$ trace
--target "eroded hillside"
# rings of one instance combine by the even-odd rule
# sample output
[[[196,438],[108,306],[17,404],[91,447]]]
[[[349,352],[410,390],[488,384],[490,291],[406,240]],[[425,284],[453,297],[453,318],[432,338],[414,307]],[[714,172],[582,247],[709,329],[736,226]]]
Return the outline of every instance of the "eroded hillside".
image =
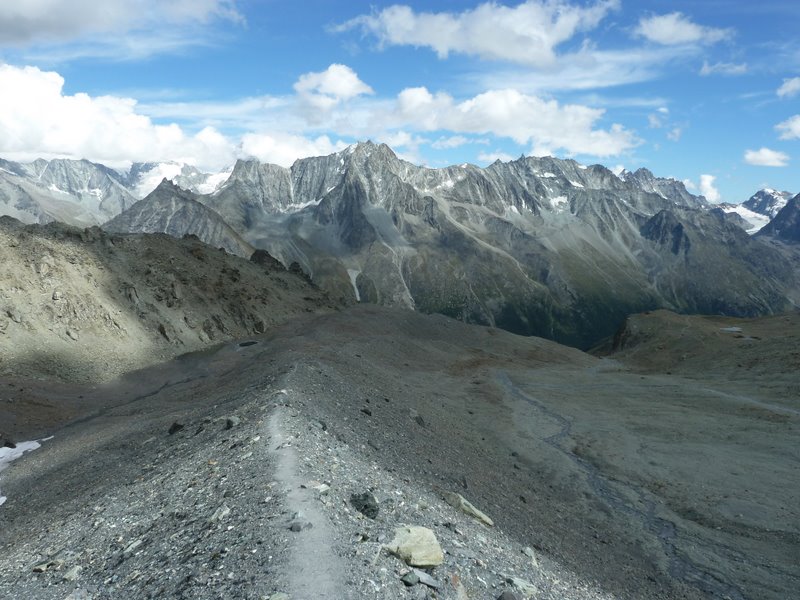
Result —
[[[95,228],[81,230],[63,225],[27,226],[7,217],[0,219],[0,340],[0,374],[20,376],[44,375],[70,381],[103,381],[127,371],[151,364],[234,337],[262,332],[298,313],[332,310],[335,306],[300,274],[286,271],[278,263],[256,264],[206,245],[195,238],[176,239],[162,234],[109,234]]]

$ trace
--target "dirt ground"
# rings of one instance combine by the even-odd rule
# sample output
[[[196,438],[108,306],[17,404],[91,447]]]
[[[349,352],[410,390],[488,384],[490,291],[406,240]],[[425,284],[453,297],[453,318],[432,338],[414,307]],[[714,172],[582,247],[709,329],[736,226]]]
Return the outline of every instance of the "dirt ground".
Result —
[[[0,477],[0,487],[10,500],[0,510],[0,590],[26,583],[30,598],[54,598],[23,560],[10,560],[21,546],[29,557],[45,557],[58,538],[58,519],[72,520],[87,503],[112,505],[143,477],[142,464],[180,474],[186,470],[186,455],[212,446],[205,433],[181,438],[180,452],[170,452],[165,432],[175,420],[196,424],[241,412],[251,421],[271,418],[262,412],[276,410],[275,394],[290,389],[293,444],[316,457],[298,464],[298,471],[335,473],[334,462],[348,473],[347,480],[396,481],[430,495],[440,488],[458,491],[493,518],[497,526],[468,540],[494,549],[493,561],[514,565],[521,547],[530,547],[540,558],[537,574],[570,582],[563,590],[540,582],[540,598],[684,598],[779,599],[791,597],[800,579],[796,556],[800,555],[800,451],[796,443],[800,411],[796,357],[798,322],[795,315],[750,322],[681,317],[661,312],[636,318],[636,328],[611,356],[599,358],[549,342],[401,310],[358,305],[335,314],[299,317],[249,340],[259,342],[246,347],[233,343],[180,358],[100,387],[56,386],[42,381],[4,380],[1,386],[14,402],[0,403],[17,439],[56,434],[54,439],[16,463]],[[371,595],[358,583],[387,576],[362,557],[341,551],[345,578],[329,586],[357,597],[410,597],[402,586]],[[489,559],[479,558],[494,575],[458,571],[475,599],[497,595],[505,581]],[[288,558],[263,576],[262,597],[270,582],[291,581],[293,538],[268,538]],[[330,544],[345,548],[352,544],[335,522],[343,509],[335,502],[320,508],[332,524]],[[245,495],[256,466],[241,465],[229,485]],[[176,502],[168,476],[162,480],[168,502],[154,498],[146,510],[157,513]],[[101,591],[88,568],[79,584]],[[443,519],[430,518],[440,536],[451,535]],[[461,598],[454,586],[429,596]],[[265,457],[262,469],[272,473],[275,456]],[[242,511],[246,522],[259,519],[260,511]],[[130,588],[142,597],[149,588],[141,582]],[[242,561],[240,568],[249,572],[255,565]],[[327,446],[317,446],[323,429]],[[164,532],[177,536],[180,524]]]

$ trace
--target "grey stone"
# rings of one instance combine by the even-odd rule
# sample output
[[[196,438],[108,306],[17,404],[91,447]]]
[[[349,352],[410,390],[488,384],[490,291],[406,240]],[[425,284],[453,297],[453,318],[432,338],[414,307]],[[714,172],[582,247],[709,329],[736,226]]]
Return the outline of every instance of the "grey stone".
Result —
[[[210,522],[215,523],[225,519],[231,513],[231,509],[226,505],[224,504],[218,508],[213,514],[210,519]]]
[[[226,421],[225,429],[228,430],[233,428],[237,426],[241,423],[241,419],[238,417],[234,415],[227,418]]]
[[[300,519],[295,519],[297,520],[292,521],[289,526],[289,530],[293,532],[300,532],[307,529],[310,529],[314,526],[311,522]]]
[[[351,495],[350,501],[354,508],[369,518],[374,519],[378,516],[379,511],[379,507],[376,497],[370,492],[366,492],[361,494],[355,494]]]
[[[513,592],[509,590],[506,590],[497,597],[497,600],[519,600],[519,597]]]
[[[433,589],[438,589],[441,587],[441,583],[426,572],[418,569],[412,569],[412,571],[417,577],[419,582]]]
[[[78,565],[75,565],[65,572],[63,576],[63,580],[70,582],[76,581],[79,577],[82,571],[82,567]]]
[[[442,494],[443,499],[449,504],[455,508],[489,526],[494,526],[493,520],[484,513],[478,509],[468,501],[461,494],[444,491]]]

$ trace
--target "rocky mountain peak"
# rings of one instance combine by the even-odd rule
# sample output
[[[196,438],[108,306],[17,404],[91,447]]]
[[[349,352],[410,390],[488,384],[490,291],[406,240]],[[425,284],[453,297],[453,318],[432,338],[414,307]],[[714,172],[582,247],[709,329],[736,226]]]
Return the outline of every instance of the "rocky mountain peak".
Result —
[[[769,236],[789,242],[800,243],[800,194],[798,194],[786,202],[786,203],[769,223],[757,234],[760,236]]]
[[[771,218],[775,217],[778,213],[787,203],[792,196],[792,193],[785,191],[780,191],[769,188],[765,188],[758,191],[741,205],[754,212]]]

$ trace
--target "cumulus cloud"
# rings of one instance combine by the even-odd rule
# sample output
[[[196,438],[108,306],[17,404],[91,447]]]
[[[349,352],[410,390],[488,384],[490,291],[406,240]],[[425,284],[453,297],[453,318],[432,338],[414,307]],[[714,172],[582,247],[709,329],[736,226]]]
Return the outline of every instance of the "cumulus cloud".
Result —
[[[40,43],[66,42],[87,35],[123,33],[134,29],[204,23],[216,18],[221,18],[239,21],[243,19],[237,11],[233,0],[104,0],[100,6],[96,0],[37,0],[33,1],[10,1],[0,3],[0,44],[18,45]]]
[[[780,98],[788,97],[792,97],[800,93],[800,77],[793,77],[795,78],[784,79],[782,85],[778,89],[776,93]]]
[[[158,125],[136,111],[136,100],[110,96],[91,97],[85,94],[68,95],[63,93],[64,79],[56,72],[45,72],[33,67],[19,68],[0,64],[0,89],[14,89],[14,94],[0,94],[0,153],[8,157],[63,156],[91,159],[115,166],[132,161],[161,160],[178,160],[198,165],[219,167],[231,162],[234,148],[226,138],[213,128],[206,128],[193,135],[188,134],[176,124]]]
[[[325,71],[308,73],[301,76],[294,85],[295,91],[302,97],[307,99],[317,107],[325,109],[363,94],[374,94],[372,88],[359,79],[358,75],[350,67],[340,64],[332,64]]]
[[[708,76],[714,74],[718,74],[731,76],[742,75],[748,73],[748,65],[745,63],[729,63],[719,62],[712,64],[708,63],[708,61],[704,61],[703,65],[699,73],[702,76]]]
[[[501,60],[537,66],[549,65],[554,61],[556,47],[572,38],[578,33],[595,28],[606,15],[619,7],[619,0],[600,0],[585,6],[572,4],[563,0],[527,0],[514,7],[488,2],[460,13],[442,12],[418,12],[406,5],[395,5],[368,15],[362,15],[334,28],[338,32],[356,29],[376,37],[382,46],[401,45],[430,48],[441,58],[445,58],[451,53],[461,53],[491,60]]]
[[[406,89],[393,98],[371,98],[371,89],[349,67],[334,64],[324,72],[306,74],[297,80],[294,94],[278,97],[245,98],[227,103],[167,103],[140,105],[132,98],[65,93],[62,75],[32,67],[21,68],[0,64],[0,89],[14,89],[15,94],[0,94],[0,155],[16,161],[58,156],[84,158],[118,167],[137,161],[177,160],[211,170],[224,167],[240,156],[252,156],[268,162],[290,164],[299,157],[333,153],[355,140],[371,138],[403,149],[407,158],[421,161],[419,148],[427,143],[440,150],[471,143],[487,143],[492,137],[510,139],[537,154],[567,153],[602,157],[620,154],[640,143],[633,133],[617,124],[603,125],[604,110],[576,104],[564,104],[511,90],[496,90],[459,100],[445,93],[433,93],[423,87]],[[310,102],[315,102],[323,110],[309,110]]]
[[[800,139],[800,115],[795,115],[784,121],[778,124],[776,128],[780,133],[780,139]]]
[[[709,174],[702,174],[700,177],[700,184],[699,186],[700,194],[704,196],[709,202],[716,203],[720,202],[722,198],[720,192],[714,185],[716,177]]]
[[[596,128],[605,111],[580,105],[561,105],[554,100],[545,100],[513,90],[498,90],[485,92],[460,103],[446,93],[433,94],[425,87],[405,89],[399,94],[395,113],[387,118],[403,124],[413,124],[415,128],[425,131],[446,130],[462,134],[491,134],[511,139],[520,144],[531,144],[538,152],[550,153],[560,149],[569,154],[586,154],[596,156],[607,156],[619,154],[637,145],[638,141],[632,132],[615,123],[607,129]]]
[[[729,38],[733,35],[733,30],[709,27],[696,24],[691,19],[679,12],[675,12],[667,14],[642,17],[634,31],[635,35],[656,43],[664,45],[672,45],[695,44],[710,45]]]
[[[282,133],[267,133],[261,134],[249,133],[242,136],[240,148],[242,156],[259,159],[259,161],[289,167],[299,158],[328,155],[342,150],[349,145],[341,140],[334,142],[327,136],[323,135],[313,139],[298,135]]]
[[[747,150],[744,156],[745,162],[751,165],[759,166],[778,167],[782,167],[788,165],[789,156],[782,152],[763,147],[758,150]]]

